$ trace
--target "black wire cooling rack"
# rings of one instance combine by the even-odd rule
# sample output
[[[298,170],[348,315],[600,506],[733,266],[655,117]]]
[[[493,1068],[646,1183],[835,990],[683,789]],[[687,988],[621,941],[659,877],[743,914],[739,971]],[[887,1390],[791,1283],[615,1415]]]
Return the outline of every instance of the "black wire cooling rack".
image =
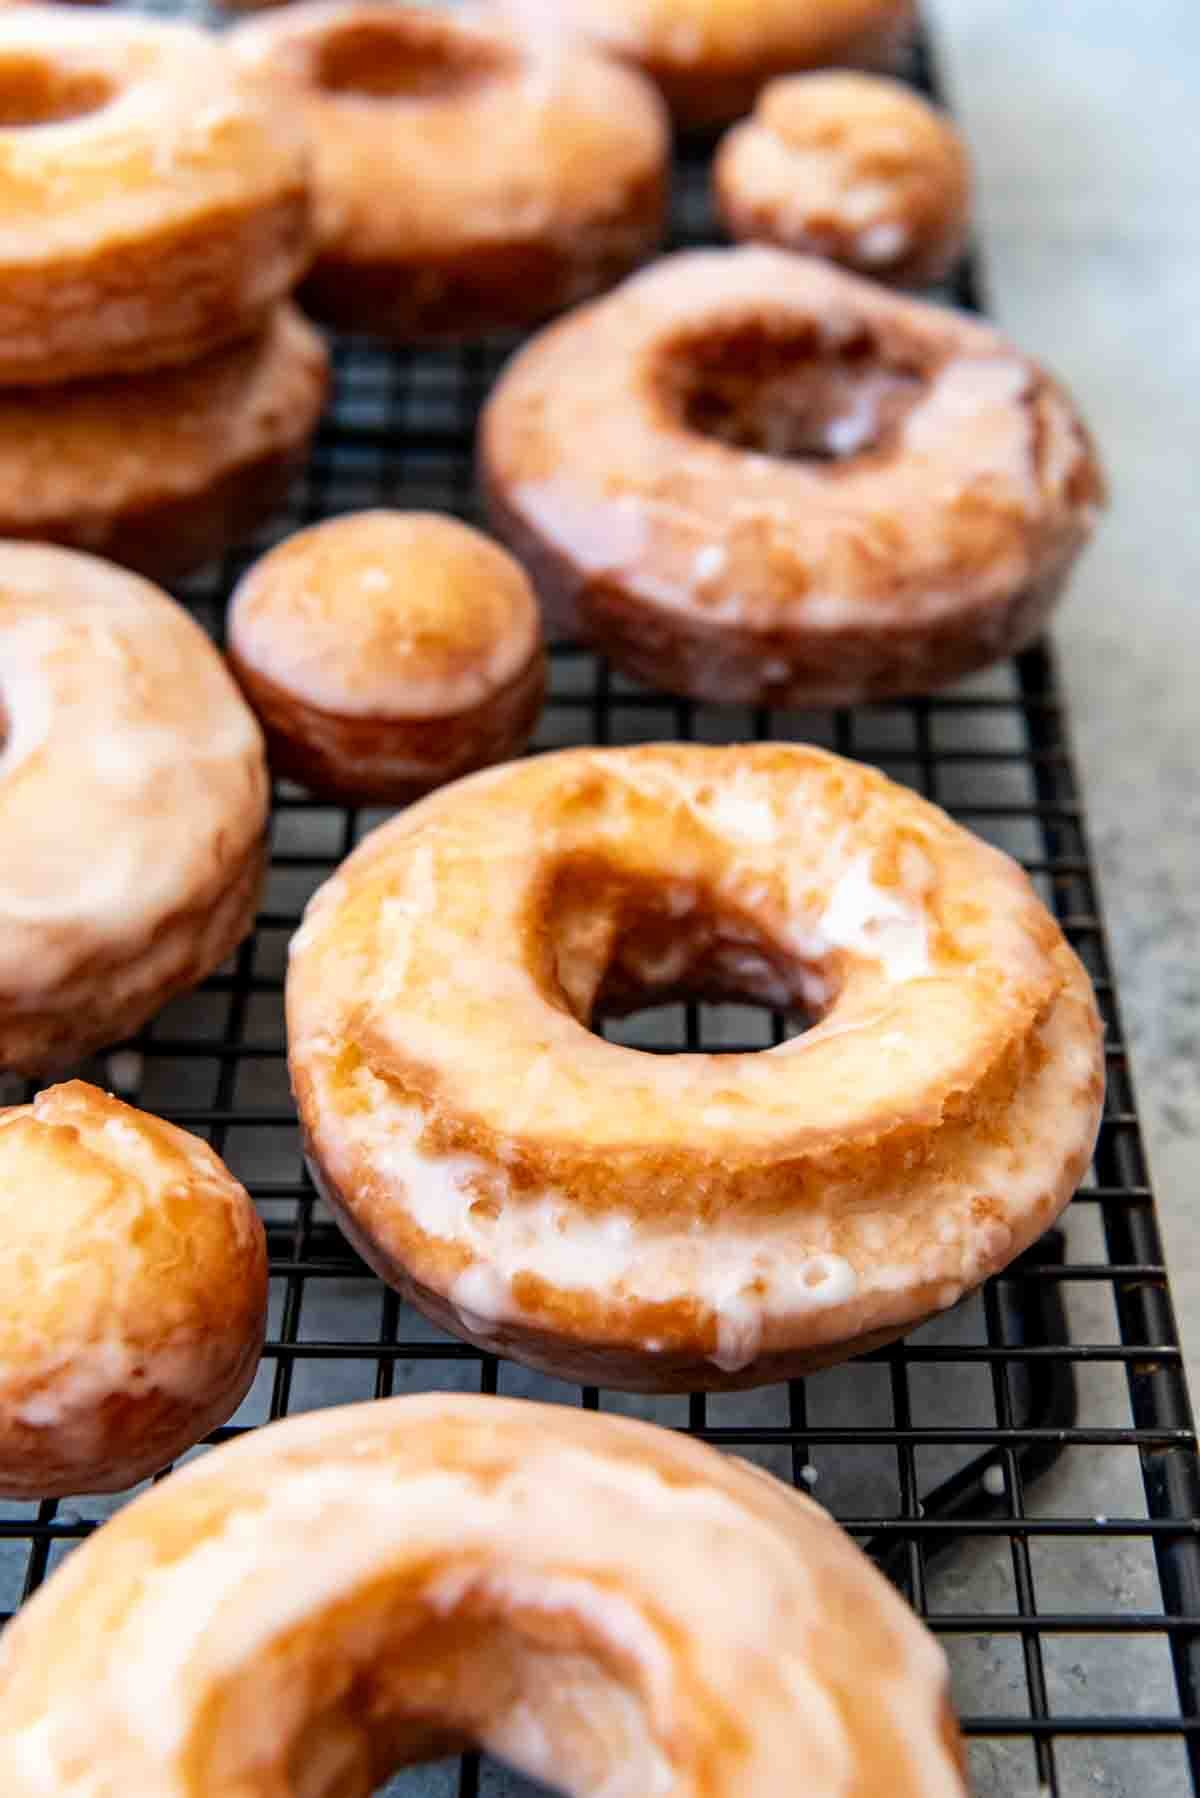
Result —
[[[332,808],[283,786],[275,796],[271,878],[256,932],[219,976],[167,1008],[139,1042],[93,1071],[148,1107],[208,1137],[251,1189],[269,1227],[272,1274],[270,1337],[257,1383],[233,1424],[211,1440],[305,1408],[409,1390],[452,1388],[520,1393],[652,1417],[744,1455],[813,1491],[870,1551],[942,1638],[951,1660],[978,1794],[1179,1798],[1200,1788],[1200,1466],[1053,657],[1044,646],[939,698],[816,715],[705,707],[644,692],[583,651],[559,645],[538,747],[670,738],[721,741],[771,737],[817,741],[882,767],[1021,859],[1092,973],[1108,1023],[1109,1099],[1092,1169],[1061,1225],[970,1304],[898,1345],[841,1369],[752,1394],[643,1400],[549,1381],[443,1337],[378,1283],[347,1246],[306,1180],[287,1080],[281,995],[287,943],[309,895],[382,814]],[[475,415],[503,358],[504,345],[396,355],[348,340],[335,344],[336,398],[288,517],[253,550],[309,521],[370,504],[433,507],[476,518],[472,457]],[[0,1607],[10,1612],[120,1499],[0,1506]],[[694,1005],[659,1008],[621,1026],[627,1041],[690,1049],[764,1046],[782,1037],[783,1021],[749,1007]],[[425,1797],[530,1792],[528,1784],[474,1758],[401,1776],[388,1791]],[[704,153],[696,148],[679,160],[675,214],[677,244],[711,239]],[[184,594],[216,635],[244,555]],[[950,298],[978,306],[977,271],[967,263]],[[911,75],[919,87],[936,89],[926,44],[918,46]]]

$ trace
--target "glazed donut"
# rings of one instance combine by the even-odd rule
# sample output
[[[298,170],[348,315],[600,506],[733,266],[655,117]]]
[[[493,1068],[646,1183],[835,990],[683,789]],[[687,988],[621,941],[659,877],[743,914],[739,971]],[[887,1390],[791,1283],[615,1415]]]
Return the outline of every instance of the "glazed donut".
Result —
[[[336,517],[295,535],[255,563],[236,588],[229,613],[229,654],[234,673],[263,725],[273,766],[316,792],[398,806],[461,774],[504,759],[525,745],[537,721],[545,689],[545,664],[537,602],[521,567],[482,534],[448,516],[380,510]]]
[[[214,1451],[141,1496],[82,1545],[27,1605],[0,1643],[0,1781],[7,1798],[57,1798],[87,1792],[170,1798],[368,1798],[394,1771],[475,1741],[554,1789],[631,1798],[793,1798],[966,1798],[965,1765],[941,1649],[891,1586],[824,1510],[757,1468],[664,1429],[609,1414],[448,1392],[399,1398],[287,1419]]]
[[[557,752],[459,782],[375,832],[315,897],[292,947],[287,1000],[291,1073],[314,1175],[358,1249],[382,1276],[444,1328],[563,1378],[637,1390],[691,1390],[768,1383],[863,1352],[952,1305],[1043,1233],[1073,1192],[1090,1158],[1102,1099],[1101,1031],[1087,975],[1017,867],[907,790],[822,750],[778,744],[719,749],[690,745]],[[814,1027],[776,1050],[745,1054],[653,1056],[593,1036],[590,1018],[688,994],[740,996],[812,1013]]]
[[[623,671],[660,689],[717,701],[822,706],[927,691],[1014,652],[1040,630],[1103,503],[1103,483],[1088,436],[1064,391],[983,322],[895,294],[817,262],[768,248],[676,255],[539,335],[506,368],[485,410],[480,465],[494,527],[533,572],[552,627],[599,647]]]
[[[902,284],[919,285],[944,279],[963,251],[970,210],[970,164],[963,140],[948,118],[905,85],[879,76],[829,71],[773,81],[760,97],[753,117],[727,134],[714,163],[713,182],[717,207],[733,238],[766,242],[825,257],[864,274]]]
[[[264,332],[183,367],[31,391],[0,391],[0,537],[34,539],[92,551],[157,579],[171,579],[198,568],[244,539],[278,507],[306,454],[328,389],[328,358],[317,333],[286,303],[274,312]]]
[[[5,1244],[0,1270],[0,1490],[6,1497],[37,1498],[126,1489],[165,1466],[234,1413],[255,1375],[264,1335],[267,1291],[266,1237],[248,1195],[206,1143],[78,1081],[44,1091],[31,1104],[0,1111],[0,1198]]]
[[[133,371],[191,360],[256,327],[298,278],[311,255],[304,138],[286,110],[248,88],[217,39],[195,27],[120,14],[83,16],[61,5],[0,9],[0,384],[38,384]]]
[[[749,112],[760,89],[771,79],[798,70],[835,64],[874,67],[892,65],[909,36],[913,19],[913,0],[562,0],[563,15],[603,48],[644,71],[660,87],[677,122],[685,128],[703,129],[723,125]]]
[[[0,1067],[39,1075],[131,1034],[175,993],[198,983],[226,957],[251,927],[261,879],[268,787],[261,734],[212,643],[187,614],[150,583],[90,556],[34,545],[0,544],[0,934]]]
[[[313,312],[337,325],[398,340],[464,335],[525,326],[618,280],[657,245],[663,228],[668,140],[660,102],[648,83],[576,43],[548,49],[514,31],[498,13],[382,3],[329,4],[316,0],[237,26],[230,38],[244,65],[269,89],[300,101],[314,143],[318,257],[303,294]]]

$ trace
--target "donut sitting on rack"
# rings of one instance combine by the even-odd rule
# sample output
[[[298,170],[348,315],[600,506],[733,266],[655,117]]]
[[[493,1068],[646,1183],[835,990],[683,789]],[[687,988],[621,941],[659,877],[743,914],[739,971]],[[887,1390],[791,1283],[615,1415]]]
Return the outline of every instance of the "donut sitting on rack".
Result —
[[[0,1643],[0,1791],[18,1798],[368,1798],[397,1770],[478,1743],[557,1791],[652,1798],[966,1798],[964,1749],[949,1701],[946,1657],[897,1592],[823,1510],[756,1467],[664,1430],[613,1415],[444,1392],[290,1418],[217,1450],[146,1493],[82,1545],[27,1606]]]
[[[783,78],[770,84],[760,97],[752,118],[735,127],[724,140],[713,165],[714,199],[732,236],[822,256],[867,276],[901,285],[924,285],[945,278],[963,251],[970,207],[970,167],[963,139],[948,118],[903,84],[876,76],[840,71]]]
[[[1040,631],[1097,519],[1105,488],[1089,435],[1067,393],[1041,368],[984,322],[871,284],[811,258],[758,246],[673,255],[535,336],[505,367],[481,420],[479,466],[494,528],[530,569],[554,630],[602,651],[620,671],[657,689],[709,701],[784,706],[852,704],[934,689],[1017,651]]]
[[[452,779],[516,753],[525,745],[541,710],[546,668],[537,603],[523,570],[501,547],[451,516],[380,509],[333,518],[289,538],[253,565],[236,588],[229,614],[229,651],[234,672],[262,723],[274,768],[316,792],[356,802],[401,805]]]
[[[230,39],[241,65],[269,94],[291,101],[307,123],[313,146],[319,253],[303,293],[312,311],[335,325],[395,340],[460,337],[524,327],[612,284],[654,249],[663,233],[669,137],[660,101],[649,83],[571,38],[526,36],[499,9],[311,1],[236,27]]]
[[[0,1260],[0,1495],[35,1498],[126,1489],[165,1467],[233,1413],[248,1389],[259,1361],[266,1319],[267,1262],[264,1230],[247,1194],[206,1142],[76,1080],[42,1092],[29,1104],[0,1110],[0,1218],[6,1250]]]
[[[37,544],[0,544],[0,1053],[0,1067],[37,1075],[69,1065],[95,1049],[130,1036],[176,993],[199,984],[251,929],[262,877],[269,792],[262,736],[213,643],[187,613],[152,584],[96,558]]]
[[[715,748],[681,744],[567,751],[513,763],[447,787],[372,834],[314,897],[291,948],[287,992],[289,1065],[312,1168],[351,1240],[375,1269],[442,1327],[565,1379],[655,1392],[768,1384],[867,1351],[955,1303],[1045,1231],[1076,1188],[1093,1148],[1103,1088],[1101,1027],[1087,974],[1019,868],[925,802],[870,770],[819,750],[778,743]],[[600,1038],[591,1018],[685,996],[747,998],[808,1014],[812,1028],[761,1053],[654,1056]]]
[[[98,15],[64,6],[30,5],[0,10],[0,385],[41,385],[187,363],[261,327],[307,266],[311,253],[310,199],[303,129],[288,109],[245,81],[216,37],[190,24],[118,12]]]

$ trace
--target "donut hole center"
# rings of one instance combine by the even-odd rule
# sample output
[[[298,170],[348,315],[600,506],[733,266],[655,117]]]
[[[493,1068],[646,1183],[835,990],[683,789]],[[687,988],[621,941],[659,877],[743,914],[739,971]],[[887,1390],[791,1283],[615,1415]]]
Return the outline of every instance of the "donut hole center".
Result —
[[[813,324],[775,328],[760,319],[679,339],[665,351],[658,373],[659,392],[672,418],[690,432],[738,449],[785,460],[838,464],[885,452],[895,443],[907,416],[922,394],[926,379],[914,356],[887,345],[865,327],[835,336]]]
[[[25,128],[55,124],[84,117],[99,110],[112,99],[115,91],[113,83],[97,72],[58,66],[38,56],[7,56],[0,59],[0,129]]]
[[[664,1052],[748,1054],[800,1034],[823,1018],[836,996],[827,968],[800,958],[791,947],[773,939],[756,921],[698,883],[632,880],[592,863],[576,862],[559,869],[550,903],[552,980],[579,1021],[595,1032],[632,1047]]]
[[[664,1755],[652,1732],[649,1701],[629,1657],[573,1612],[552,1575],[541,1600],[538,1574],[518,1574],[518,1598],[508,1597],[502,1573],[489,1588],[486,1572],[475,1589],[469,1567],[433,1576],[432,1613],[402,1585],[385,1579],[347,1605],[306,1621],[309,1663],[300,1662],[312,1706],[298,1718],[292,1708],[283,1753],[268,1777],[247,1742],[248,1720],[279,1703],[277,1687],[249,1660],[209,1707],[205,1741],[194,1774],[195,1790],[233,1790],[227,1769],[247,1774],[238,1791],[285,1791],[297,1798],[380,1798],[396,1774],[476,1746],[532,1778],[552,1782],[540,1789],[602,1794],[620,1779],[623,1790],[663,1790]],[[419,1790],[419,1776],[401,1786],[406,1792]]]
[[[398,17],[392,25],[378,22],[347,24],[329,34],[319,47],[314,82],[325,93],[382,101],[439,99],[469,92],[500,76],[510,65],[512,58],[499,44],[465,38],[434,21]]]

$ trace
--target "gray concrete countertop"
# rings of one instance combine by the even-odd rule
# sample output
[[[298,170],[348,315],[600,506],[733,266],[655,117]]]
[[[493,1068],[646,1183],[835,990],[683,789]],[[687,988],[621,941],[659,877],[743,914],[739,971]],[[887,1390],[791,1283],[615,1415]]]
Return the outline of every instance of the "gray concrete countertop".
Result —
[[[940,41],[945,75],[976,155],[980,221],[993,308],[1003,326],[1069,382],[1095,430],[1113,485],[1113,509],[1076,579],[1056,633],[1110,933],[1193,1392],[1200,1395],[1200,1231],[1192,1220],[1200,1171],[1200,809],[1195,740],[1200,720],[1200,541],[1195,442],[1200,404],[1200,11],[1192,0],[1146,0],[1137,7],[1087,0],[925,0]]]

